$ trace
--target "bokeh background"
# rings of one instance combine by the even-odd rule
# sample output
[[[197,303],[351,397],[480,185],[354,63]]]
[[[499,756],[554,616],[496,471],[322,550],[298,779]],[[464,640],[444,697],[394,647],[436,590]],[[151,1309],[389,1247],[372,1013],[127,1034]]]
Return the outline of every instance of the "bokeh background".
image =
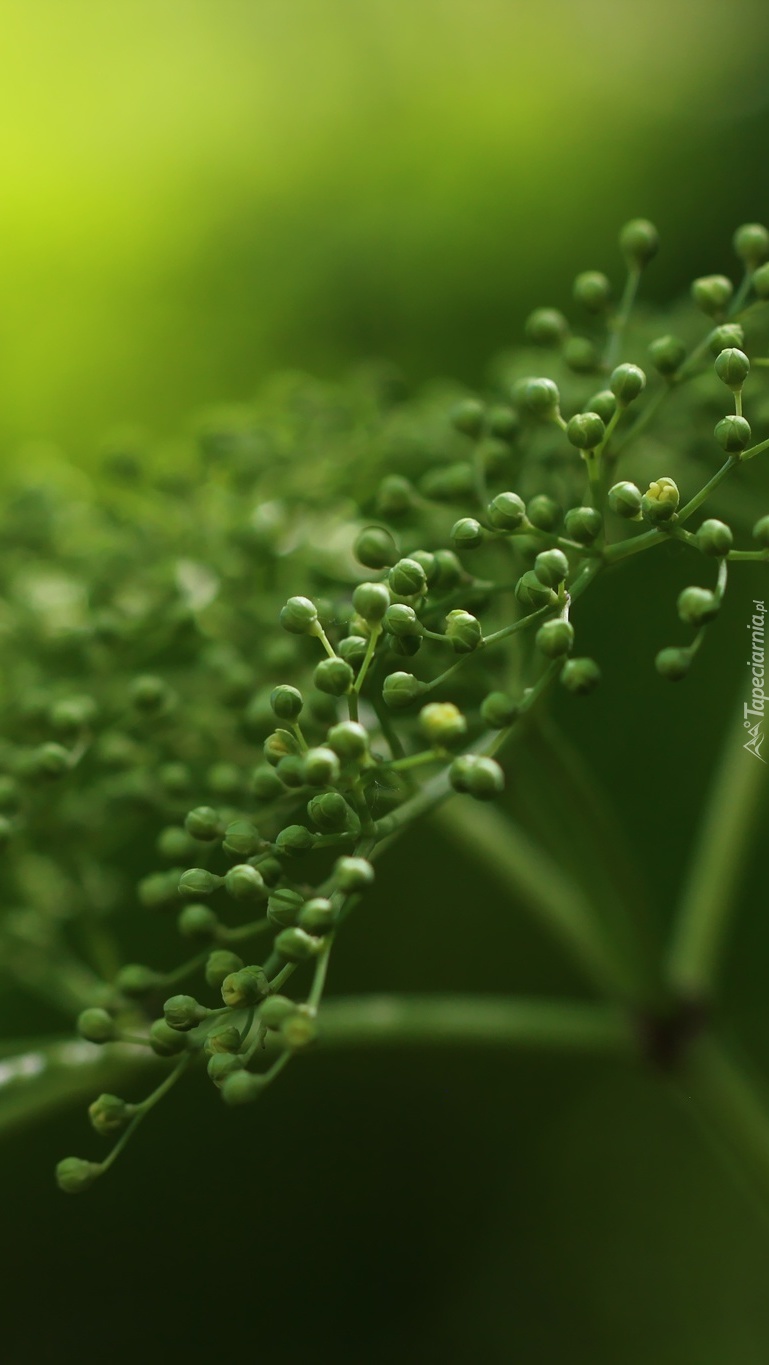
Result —
[[[532,7],[496,0],[73,0],[0,5],[0,443],[6,476],[58,445],[89,467],[112,431],[129,425],[168,439],[210,402],[247,401],[276,367],[336,376],[368,355],[394,360],[412,386],[437,373],[479,387],[492,352],[517,340],[532,305],[566,303],[575,271],[598,267],[617,277],[616,229],[630,215],[657,221],[664,246],[645,287],[656,300],[682,294],[693,275],[731,268],[730,234],[739,221],[768,219],[769,19],[764,4],[545,0]],[[5,1283],[14,1282],[14,1307],[4,1328],[7,1365],[29,1361],[202,1359],[213,1352],[346,1362],[424,1359],[647,1365],[764,1365],[769,1355],[769,1233],[655,1079],[607,1065],[413,1054],[312,1059],[257,1112],[227,1116],[193,1085],[144,1131],[120,1169],[83,1201],[66,1201],[51,1188],[51,1163],[90,1141],[82,1109],[4,1144]],[[660,905],[665,908],[741,671],[738,642],[752,588],[746,579],[708,671],[682,694],[636,698],[639,663],[660,647],[653,622],[614,666],[611,743],[600,705],[581,711],[577,739],[617,793],[636,847],[653,849]],[[529,927],[512,924],[493,970],[477,946],[455,937],[424,973],[422,952],[403,955],[397,929],[412,931],[423,885],[450,905],[477,902],[480,926],[497,922],[495,902],[435,833],[404,843],[382,878],[370,919],[354,923],[341,945],[334,989],[581,989]],[[735,1034],[756,1064],[769,1063],[764,869],[757,855],[746,886],[746,922],[730,959],[726,993]],[[651,590],[630,568],[621,589],[607,589],[603,620],[617,621],[631,592]]]

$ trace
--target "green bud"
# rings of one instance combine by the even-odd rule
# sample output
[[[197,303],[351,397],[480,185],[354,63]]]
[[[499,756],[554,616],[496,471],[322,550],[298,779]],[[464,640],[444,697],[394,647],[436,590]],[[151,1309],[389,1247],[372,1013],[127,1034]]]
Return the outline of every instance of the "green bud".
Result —
[[[405,604],[394,603],[388,609],[383,620],[383,627],[388,633],[400,638],[417,637],[422,634],[423,628],[413,608]]]
[[[606,275],[597,271],[584,271],[576,277],[573,287],[573,299],[591,313],[598,314],[605,312],[611,303],[612,295],[612,290],[610,282]]]
[[[739,226],[733,235],[733,246],[736,254],[748,269],[753,269],[764,261],[769,255],[769,230],[761,224],[755,223],[749,223]]]
[[[601,359],[599,351],[595,343],[588,338],[580,336],[570,336],[564,344],[562,353],[565,364],[573,373],[582,374],[589,374],[597,372],[601,365]]]
[[[282,1040],[288,1049],[297,1051],[309,1046],[315,1039],[317,1035],[317,1024],[314,1018],[300,1009],[290,1018],[285,1021],[280,1030]]]
[[[279,617],[280,623],[284,629],[290,633],[299,635],[314,633],[318,623],[318,615],[316,605],[309,599],[302,596],[296,596],[289,599],[285,606],[281,609]]]
[[[382,619],[391,601],[390,592],[384,583],[370,582],[357,585],[353,593],[353,604],[356,611],[367,624],[378,624]]]
[[[416,504],[416,496],[412,484],[405,478],[398,475],[389,475],[382,480],[377,493],[376,504],[378,512],[385,516],[395,516],[402,515],[410,510]]]
[[[323,833],[342,832],[347,828],[350,822],[351,811],[341,793],[334,791],[330,791],[315,796],[308,802],[307,811],[309,817]]]
[[[691,656],[688,650],[675,647],[667,647],[658,652],[655,658],[655,667],[660,676],[670,681],[680,681],[688,674],[691,664]]]
[[[457,431],[472,438],[476,438],[481,434],[484,424],[484,405],[476,399],[468,399],[457,404],[450,414],[451,423]]]
[[[704,554],[714,557],[724,557],[733,546],[733,536],[730,528],[724,522],[714,519],[709,519],[702,523],[695,534],[698,547]]]
[[[260,1096],[268,1083],[263,1075],[249,1072],[245,1070],[238,1070],[227,1076],[221,1087],[222,1100],[229,1106],[239,1106],[253,1102]]]
[[[272,690],[270,697],[270,705],[277,718],[284,720],[296,720],[301,713],[304,703],[302,695],[297,688],[289,685],[280,685]]]
[[[420,550],[416,550],[408,557],[411,561],[417,563],[422,569],[425,575],[427,585],[433,585],[437,578],[437,569],[435,555],[428,551]]]
[[[172,697],[171,691],[163,679],[150,675],[142,675],[132,681],[129,691],[129,698],[132,705],[139,711],[149,715],[157,714],[168,706]]]
[[[354,681],[354,673],[351,665],[340,658],[326,658],[320,662],[314,670],[313,679],[314,684],[320,691],[333,697],[340,697],[348,692]]]
[[[679,618],[683,623],[698,626],[705,624],[714,619],[718,613],[720,605],[719,600],[712,591],[695,586],[683,589],[677,600],[677,609]]]
[[[391,636],[389,642],[389,647],[391,652],[399,656],[410,658],[414,656],[421,649],[422,643],[422,635],[410,634],[412,635],[399,635]]]
[[[79,696],[58,701],[51,706],[48,715],[48,721],[54,731],[65,736],[74,737],[84,730],[93,725],[97,717],[98,709],[94,700],[89,696]]]
[[[354,634],[342,640],[338,646],[338,652],[343,661],[354,668],[361,664],[367,652],[367,641],[365,637]]]
[[[335,911],[331,901],[322,897],[308,899],[299,914],[298,925],[300,929],[311,935],[324,935],[334,929],[335,919]]]
[[[721,275],[711,275],[696,279],[691,285],[691,295],[696,305],[705,313],[710,316],[716,316],[724,312],[731,300],[733,292],[732,282],[726,277]]]
[[[593,450],[601,444],[606,435],[606,428],[600,416],[592,412],[585,412],[574,415],[569,421],[566,430],[567,439],[576,447],[581,450]]]
[[[752,528],[752,537],[757,540],[762,548],[769,549],[769,514],[759,519]]]
[[[207,1066],[207,1073],[212,1082],[220,1089],[227,1079],[242,1072],[244,1066],[243,1059],[231,1053],[221,1052],[213,1052],[209,1059]]]
[[[504,790],[505,782],[503,770],[495,760],[488,757],[469,754],[454,760],[449,770],[449,780],[454,790],[471,795],[477,799],[484,800],[493,799]]]
[[[369,740],[367,732],[363,726],[356,722],[346,721],[333,726],[329,731],[327,737],[328,747],[334,751],[343,762],[363,760],[367,755],[369,747]]]
[[[263,968],[257,965],[244,967],[226,976],[221,985],[221,993],[224,1004],[232,1008],[249,1008],[259,1003],[269,992],[269,982]]]
[[[184,907],[180,913],[177,922],[177,928],[181,937],[188,939],[207,939],[214,938],[220,927],[220,921],[216,913],[207,906],[200,904],[191,904]]]
[[[50,780],[55,780],[65,775],[71,769],[71,756],[69,751],[61,745],[55,742],[48,742],[39,746],[30,754],[29,767],[30,775]]]
[[[558,387],[552,380],[545,378],[531,379],[527,384],[524,395],[525,405],[529,412],[543,420],[552,420],[558,415],[560,406],[560,397]]]
[[[318,787],[332,786],[338,781],[340,774],[340,762],[336,752],[330,747],[321,746],[309,750],[305,755],[303,761],[304,780],[308,785]]]
[[[557,597],[550,587],[543,584],[534,570],[528,570],[521,577],[515,585],[515,595],[520,604],[529,611],[543,607],[557,604]]]
[[[520,425],[520,420],[514,409],[504,404],[499,404],[490,409],[487,416],[487,424],[490,434],[504,442],[509,442],[516,434]],[[484,459],[488,467],[490,446],[486,445],[483,450]],[[503,455],[508,456],[509,452],[505,450]]]
[[[200,841],[214,841],[222,835],[224,827],[219,813],[213,808],[206,806],[201,806],[190,811],[185,817],[184,826],[188,834]]]
[[[388,580],[390,588],[397,597],[409,597],[423,594],[427,586],[427,578],[425,570],[420,562],[412,558],[400,559],[389,571]]]
[[[257,853],[262,845],[262,841],[257,828],[249,820],[241,819],[229,823],[225,830],[225,835],[222,847],[226,853],[243,858],[251,857]]]
[[[564,527],[567,537],[581,545],[588,545],[593,543],[603,529],[603,519],[600,512],[592,507],[578,507],[568,510],[564,519]]]
[[[116,988],[121,994],[133,998],[138,998],[155,990],[163,984],[163,978],[161,974],[142,964],[127,964],[120,969],[115,977],[114,984]]]
[[[398,552],[395,540],[389,531],[385,528],[377,526],[367,526],[360,531],[354,543],[353,552],[359,563],[371,569],[380,569],[388,567],[394,563],[398,556]]]
[[[750,445],[752,434],[750,425],[745,418],[734,414],[729,414],[718,422],[714,430],[714,434],[718,443],[726,453],[734,455],[742,452]]]
[[[626,407],[639,397],[646,384],[646,377],[643,371],[638,366],[631,364],[620,364],[612,373],[609,380],[609,387],[614,394],[620,407]]]
[[[224,884],[226,892],[235,899],[242,902],[252,902],[264,898],[267,894],[267,889],[259,870],[247,863],[232,866],[225,875]]]
[[[149,1032],[149,1040],[152,1051],[158,1056],[167,1057],[178,1055],[187,1050],[188,1041],[184,1033],[170,1027],[164,1019],[157,1019],[151,1026]]]
[[[558,586],[565,580],[569,567],[568,560],[565,554],[558,548],[543,551],[536,556],[534,567],[534,572],[541,583],[548,587],[553,588]]]
[[[643,499],[640,491],[635,484],[627,481],[622,481],[612,486],[608,493],[608,502],[611,509],[616,515],[629,520],[641,520]]]
[[[374,882],[374,870],[371,864],[365,859],[356,857],[342,857],[335,863],[334,874],[337,887],[345,893],[353,893],[365,889]]]
[[[436,574],[434,582],[436,586],[448,590],[456,586],[463,580],[464,572],[460,561],[452,550],[444,549],[434,551],[434,559]]]
[[[298,962],[306,961],[317,955],[321,947],[321,940],[307,933],[299,927],[291,927],[283,930],[275,937],[274,946],[276,952],[289,961]]]
[[[535,642],[539,650],[548,658],[556,658],[569,653],[573,645],[574,637],[574,630],[570,622],[560,619],[545,622],[539,629],[535,637]]]
[[[659,235],[654,225],[646,219],[634,219],[627,222],[620,231],[619,240],[620,249],[630,268],[643,268],[656,255],[659,248]]]
[[[275,840],[275,848],[278,853],[292,857],[303,855],[311,850],[315,841],[315,836],[304,826],[297,824],[291,824],[278,833]]]
[[[538,308],[531,313],[525,322],[525,333],[527,338],[532,344],[544,347],[558,347],[564,340],[568,334],[568,323],[565,317],[560,311],[550,308]]]
[[[156,841],[156,850],[159,856],[175,864],[187,861],[193,856],[196,850],[196,842],[184,828],[179,826],[168,826],[161,831]]]
[[[708,338],[708,345],[712,355],[716,357],[725,349],[732,347],[742,349],[744,345],[744,329],[737,323],[723,324],[713,329]]]
[[[88,1110],[89,1118],[93,1128],[99,1135],[107,1137],[112,1136],[123,1130],[136,1112],[136,1106],[127,1104],[125,1100],[111,1094],[103,1093],[89,1105]]]
[[[609,389],[602,389],[593,395],[586,404],[586,410],[597,414],[607,426],[617,409],[617,400],[613,392]]]
[[[475,548],[483,543],[483,529],[479,522],[473,518],[466,517],[457,521],[451,529],[450,536],[452,543],[457,550],[467,550]]]
[[[272,924],[283,927],[295,924],[304,902],[304,897],[299,893],[287,888],[278,888],[270,895],[267,905],[267,917]]]
[[[750,370],[750,362],[744,351],[735,347],[728,347],[720,352],[716,358],[714,366],[717,375],[728,388],[734,393],[740,393]]]
[[[570,692],[577,695],[585,695],[593,691],[600,681],[601,677],[601,672],[597,663],[591,658],[584,657],[567,660],[560,673],[560,680],[564,687]]]
[[[298,754],[286,756],[279,761],[276,768],[276,772],[281,782],[285,787],[294,788],[301,788],[305,782],[303,758]]]
[[[666,335],[652,341],[648,347],[648,351],[651,361],[658,373],[664,376],[671,376],[677,372],[687,355],[687,344],[679,338],[671,335]]]
[[[642,498],[642,512],[646,519],[655,524],[663,523],[671,519],[675,514],[679,505],[680,497],[678,487],[672,479],[664,476],[651,483]]]
[[[18,810],[20,803],[20,793],[18,783],[12,776],[5,774],[0,774],[0,811],[9,814],[13,814]]]
[[[74,1194],[82,1192],[89,1188],[101,1173],[101,1165],[74,1157],[62,1159],[56,1166],[56,1179],[59,1189],[66,1193]]]
[[[418,699],[427,685],[408,672],[395,672],[385,678],[383,686],[383,700],[389,709],[400,709],[408,706]]]
[[[444,624],[444,631],[455,652],[460,654],[469,653],[476,649],[482,640],[482,631],[480,623],[475,616],[461,609],[454,609],[446,616]]]
[[[420,711],[419,722],[422,733],[429,744],[434,747],[451,746],[467,733],[467,720],[453,703],[432,702],[426,705]]]
[[[208,957],[205,968],[205,980],[209,987],[215,990],[219,990],[227,976],[242,969],[244,964],[241,958],[236,954],[228,950],[216,949]]]
[[[223,882],[223,878],[203,868],[193,868],[185,871],[180,878],[178,888],[180,894],[194,897],[211,895]]]
[[[513,699],[503,692],[492,692],[482,701],[480,709],[480,716],[485,725],[493,729],[503,729],[510,725],[516,720],[519,713],[519,706]]]
[[[456,501],[461,500],[472,494],[475,481],[473,465],[465,461],[429,468],[420,480],[420,487],[425,496],[436,501]]]
[[[292,733],[282,728],[276,730],[264,740],[263,751],[265,759],[275,767],[286,756],[297,756],[300,752],[300,746],[298,741]]]
[[[169,1027],[181,1032],[189,1031],[195,1027],[207,1017],[210,1011],[191,996],[180,994],[171,997],[165,1001],[163,1007],[164,1019]]]
[[[754,291],[759,299],[765,299],[769,298],[769,263],[757,267],[752,277],[752,283]]]
[[[561,510],[552,498],[545,494],[537,494],[526,504],[526,512],[529,522],[538,529],[547,532],[555,532],[561,520]]]
[[[516,494],[512,492],[504,492],[495,496],[488,505],[487,512],[490,525],[496,531],[514,531],[524,523],[526,512],[526,508],[522,499]]]
[[[81,1037],[96,1044],[103,1044],[114,1040],[118,1035],[117,1024],[107,1011],[101,1008],[87,1008],[79,1014],[76,1024],[77,1030]]]
[[[286,1021],[296,1013],[298,1007],[295,1001],[282,995],[272,995],[263,1001],[259,1009],[259,1022],[272,1031],[278,1031]]]

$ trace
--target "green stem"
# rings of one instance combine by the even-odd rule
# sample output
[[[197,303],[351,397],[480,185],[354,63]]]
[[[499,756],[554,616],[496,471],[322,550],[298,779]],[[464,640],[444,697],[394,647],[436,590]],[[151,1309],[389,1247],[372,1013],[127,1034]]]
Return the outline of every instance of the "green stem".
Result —
[[[623,293],[618,310],[610,324],[611,332],[605,355],[605,364],[608,369],[612,369],[616,366],[620,351],[623,335],[631,314],[642,272],[640,267],[636,266],[629,269]]]
[[[726,735],[720,758],[712,778],[709,794],[679,903],[667,964],[667,979],[675,993],[686,998],[708,998],[714,988],[729,920],[735,908],[736,893],[751,840],[761,809],[762,788],[768,764],[744,749],[745,734],[742,702],[737,714]]]
[[[715,489],[740,461],[740,456],[730,456],[727,460],[712,477],[699,491],[679,512],[677,519],[679,524],[689,518],[706,500]]]

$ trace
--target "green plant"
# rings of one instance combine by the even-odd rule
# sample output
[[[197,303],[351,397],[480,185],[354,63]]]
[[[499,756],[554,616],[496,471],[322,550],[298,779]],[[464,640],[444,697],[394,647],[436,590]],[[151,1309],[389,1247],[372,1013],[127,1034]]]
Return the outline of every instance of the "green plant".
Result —
[[[619,236],[628,277],[618,306],[612,310],[608,281],[594,271],[578,276],[574,297],[590,316],[586,336],[554,309],[537,310],[525,330],[534,348],[544,348],[548,378],[534,371],[542,350],[522,350],[498,361],[493,393],[449,401],[443,391],[406,402],[395,376],[371,369],[336,389],[288,376],[263,396],[255,411],[217,414],[167,468],[135,450],[110,451],[100,486],[86,489],[64,465],[46,491],[30,483],[11,499],[3,529],[6,629],[11,645],[2,701],[6,719],[0,762],[6,905],[0,933],[3,971],[33,994],[77,1016],[81,1044],[53,1042],[28,1053],[58,1078],[43,1103],[156,1066],[163,1077],[143,1102],[129,1103],[109,1091],[90,1103],[91,1123],[99,1135],[118,1138],[103,1161],[67,1158],[56,1168],[61,1189],[78,1193],[110,1166],[143,1118],[190,1067],[205,1066],[227,1105],[244,1105],[260,1096],[296,1055],[320,1045],[461,1041],[496,1045],[575,1048],[640,1057],[695,1095],[704,1117],[769,1193],[769,1116],[719,1039],[711,1020],[714,990],[733,893],[757,811],[766,761],[762,754],[764,597],[756,597],[752,619],[754,698],[730,733],[687,878],[665,961],[649,959],[640,940],[632,892],[634,876],[579,881],[545,843],[504,814],[505,771],[515,772],[516,744],[534,729],[546,736],[548,699],[556,688],[576,698],[601,685],[600,660],[580,651],[580,622],[592,585],[633,557],[684,547],[695,581],[678,593],[679,638],[654,659],[661,680],[685,679],[709,632],[716,629],[730,571],[769,561],[769,517],[755,517],[751,462],[769,449],[769,438],[754,440],[742,400],[760,429],[769,408],[750,372],[769,363],[761,354],[769,232],[747,225],[734,237],[745,274],[737,290],[722,275],[693,284],[689,305],[663,316],[633,312],[638,282],[657,249],[656,229],[639,219]],[[376,864],[402,833],[427,815],[445,821],[453,835],[575,959],[596,999],[587,1001],[458,997],[322,1000],[336,936],[374,881]],[[147,945],[146,958],[171,958],[174,938],[152,919],[172,918],[189,952],[170,970],[124,961],[126,940]],[[729,479],[738,482],[729,523],[701,511]],[[15,1090],[6,1117],[27,1116],[36,1104]],[[132,924],[132,880],[147,917],[146,934]],[[599,834],[598,853],[609,863],[616,852]]]

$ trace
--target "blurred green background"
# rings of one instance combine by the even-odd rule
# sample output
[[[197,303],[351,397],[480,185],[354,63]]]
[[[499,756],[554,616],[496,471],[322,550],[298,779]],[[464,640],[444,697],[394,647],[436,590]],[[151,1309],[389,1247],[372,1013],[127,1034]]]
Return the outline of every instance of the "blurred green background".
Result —
[[[412,383],[439,372],[479,385],[492,351],[515,342],[534,303],[565,304],[575,271],[603,267],[617,278],[616,228],[637,213],[659,223],[664,249],[645,286],[657,300],[682,292],[693,275],[731,267],[729,236],[739,221],[769,217],[767,175],[769,17],[762,3],[609,5],[551,0],[528,8],[501,0],[206,0],[29,1],[2,4],[0,195],[0,441],[11,472],[36,443],[53,441],[87,464],[110,428],[132,423],[167,436],[207,402],[247,399],[275,366],[335,375],[370,354],[395,360]],[[84,1201],[64,1200],[52,1187],[52,1162],[93,1142],[82,1110],[5,1144],[6,1282],[15,1281],[15,1307],[4,1329],[6,1363],[202,1358],[215,1352],[354,1363],[417,1359],[606,1365],[761,1365],[769,1358],[769,1235],[653,1078],[602,1065],[455,1056],[314,1057],[257,1111],[227,1115],[194,1083],[142,1132],[125,1162]],[[636,846],[654,846],[664,916],[706,770],[738,680],[738,640],[755,577],[745,578],[708,667],[684,695],[651,692],[627,723],[627,700],[659,641],[655,622],[608,677],[615,708],[585,707],[580,738],[615,791],[643,747],[643,772],[623,807]],[[333,989],[580,989],[527,925],[508,924],[494,979],[481,952],[454,939],[424,979],[421,953],[402,952],[425,889],[477,900],[484,923],[497,923],[498,906],[435,836],[405,843],[383,877],[370,918],[355,920],[341,944]],[[766,1063],[765,927],[753,916],[730,962],[728,997],[736,1031]],[[755,859],[745,905],[765,904],[765,874]],[[608,593],[603,620],[615,621],[622,601]],[[671,749],[681,764],[676,782],[667,777]]]

